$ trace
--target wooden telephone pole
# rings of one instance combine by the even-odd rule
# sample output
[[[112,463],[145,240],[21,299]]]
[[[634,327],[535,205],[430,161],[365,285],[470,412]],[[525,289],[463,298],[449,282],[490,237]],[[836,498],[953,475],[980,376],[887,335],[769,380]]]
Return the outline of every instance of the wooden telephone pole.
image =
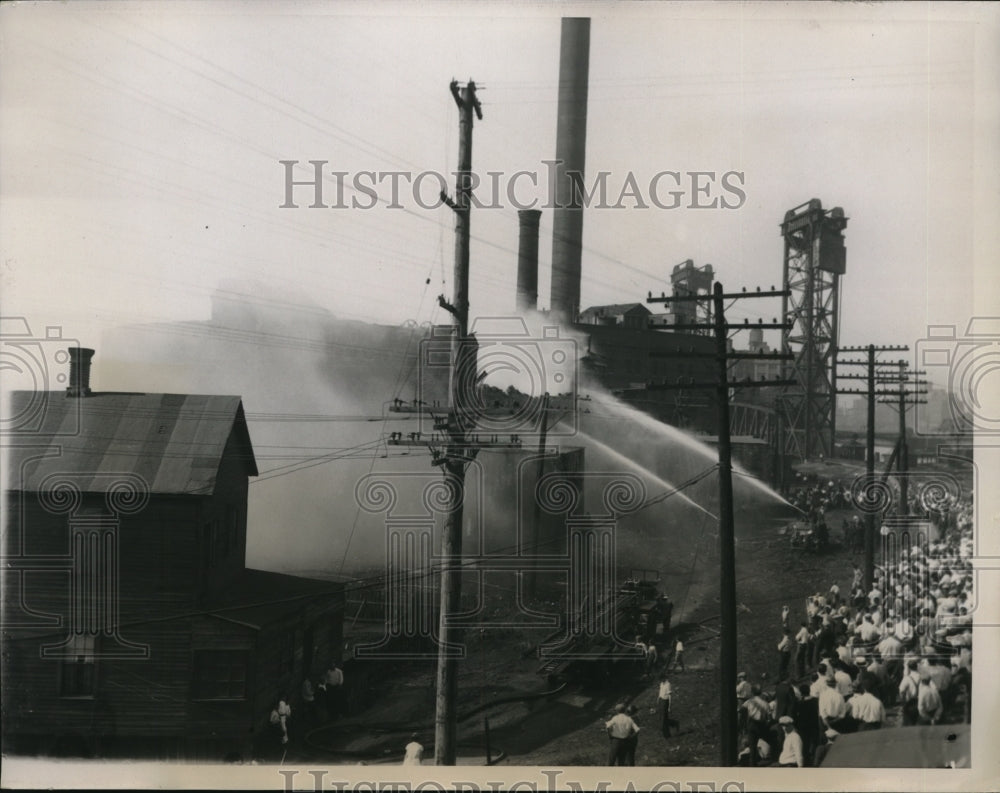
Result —
[[[876,397],[880,395],[876,390],[876,355],[881,352],[894,351],[908,351],[908,346],[878,346],[870,344],[866,346],[842,347],[835,351],[835,357],[838,352],[867,353],[865,359],[841,361],[835,358],[836,366],[854,365],[867,367],[867,374],[857,375],[853,374],[839,375],[837,379],[860,380],[866,381],[866,389],[837,389],[836,394],[857,394],[866,396],[867,405],[866,482],[874,483],[875,461],[875,411]],[[875,513],[869,513],[866,517],[864,541],[863,583],[866,591],[870,591],[873,583],[875,540],[878,532],[877,519]]]
[[[435,724],[435,765],[456,765],[458,659],[453,648],[459,644],[460,630],[451,624],[451,617],[460,611],[462,536],[465,471],[472,452],[467,443],[471,390],[475,384],[476,352],[468,337],[470,208],[473,113],[481,120],[482,114],[475,83],[470,80],[463,88],[453,79],[449,87],[459,109],[459,160],[454,201],[442,196],[456,215],[456,238],[452,304],[440,295],[439,304],[455,317],[455,329],[451,344],[450,411],[448,427],[449,443],[444,463],[444,472],[452,486],[450,503],[442,540],[442,555]]]
[[[720,766],[736,766],[738,754],[738,719],[736,694],[737,676],[737,619],[735,542],[729,407],[729,390],[738,387],[768,387],[795,384],[793,380],[730,381],[728,373],[730,360],[747,359],[790,360],[791,354],[736,352],[728,351],[728,331],[755,328],[788,329],[787,323],[726,324],[724,312],[726,299],[787,296],[789,290],[746,292],[725,294],[721,283],[715,282],[712,295],[693,295],[655,298],[650,294],[646,303],[700,300],[713,300],[715,321],[711,324],[679,324],[671,326],[671,330],[714,330],[717,350],[713,353],[669,353],[666,357],[714,357],[718,365],[718,378],[714,383],[648,384],[645,390],[712,388],[716,389],[718,417],[719,500],[720,602],[720,731],[721,735]]]
[[[905,360],[898,360],[898,371],[885,373],[879,382],[884,385],[896,386],[896,390],[884,390],[879,393],[882,402],[894,405],[899,414],[899,429],[898,452],[896,461],[900,490],[900,502],[897,508],[897,516],[903,520],[904,528],[909,514],[909,466],[908,447],[906,435],[906,414],[907,406],[927,402],[919,396],[927,394],[927,390],[917,386],[927,386],[927,381],[913,378],[927,374],[923,371],[910,371]]]

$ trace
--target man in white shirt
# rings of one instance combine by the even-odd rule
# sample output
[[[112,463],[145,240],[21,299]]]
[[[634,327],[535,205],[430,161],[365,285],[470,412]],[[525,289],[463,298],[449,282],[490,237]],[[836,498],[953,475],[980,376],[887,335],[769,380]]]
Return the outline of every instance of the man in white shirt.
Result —
[[[780,717],[779,722],[784,733],[784,740],[778,760],[779,767],[803,767],[804,763],[802,740],[795,728],[793,719],[788,715]]]
[[[747,718],[746,711],[742,706],[752,697],[752,687],[747,678],[746,672],[742,671],[738,673],[738,680],[736,688],[736,693],[738,708],[738,725],[740,732],[744,732],[746,728],[746,722]]]
[[[668,670],[673,668],[678,665],[682,671],[686,671],[685,669],[683,653],[684,653],[684,646],[682,640],[678,638],[675,645],[673,658],[672,658],[668,667]]]
[[[644,672],[648,670],[649,660],[649,650],[650,646],[643,642],[640,636],[636,636],[635,643],[636,648],[641,654],[639,661]]]
[[[834,680],[833,676],[828,666],[829,661],[824,661],[818,666],[816,674],[816,679],[810,684],[810,696],[819,699],[820,695],[827,686],[827,680]]]
[[[932,655],[926,659],[924,670],[929,674],[942,698],[947,697],[952,677],[950,667],[940,663],[936,656]]]
[[[421,765],[424,748],[417,740],[417,732],[410,735],[410,742],[405,746],[404,753],[403,765]]]
[[[762,698],[759,685],[753,685],[753,696],[743,704],[742,708],[746,711],[747,735],[750,748],[750,766],[756,766],[760,759],[759,746],[758,742],[762,739],[766,741],[768,737],[767,722],[769,715],[769,707],[767,702]]]
[[[661,714],[661,729],[664,737],[670,737],[670,710],[672,694],[672,687],[667,677],[666,673],[661,674],[658,693],[658,703]]]
[[[853,572],[852,579],[852,590],[858,588],[861,584],[863,575],[862,570],[856,563],[852,563]],[[856,530],[860,525],[860,520],[857,515],[855,515],[852,522]]]
[[[937,724],[943,714],[943,704],[936,686],[928,673],[922,672],[918,689],[917,700],[919,719],[919,724]]]
[[[899,659],[902,655],[903,649],[903,645],[895,635],[895,633],[890,633],[878,643],[876,647],[877,651],[884,661],[888,663],[893,660]]]
[[[344,674],[338,667],[336,661],[332,661],[323,677],[323,687],[326,693],[326,700],[324,704],[328,713],[331,718],[341,715],[344,710]]]
[[[834,667],[834,679],[837,690],[845,699],[853,693],[853,683],[849,673],[838,667]]]
[[[798,678],[804,676],[808,653],[808,646],[810,638],[810,634],[806,623],[802,622],[798,631],[795,636],[795,653],[793,665]]]
[[[907,667],[898,688],[900,702],[902,706],[902,726],[910,726],[916,724],[919,718],[918,707],[919,676],[918,669],[918,662],[915,658],[907,661]]]
[[[867,644],[876,640],[879,635],[878,628],[874,625],[870,614],[866,613],[863,618],[861,625],[857,628],[857,632],[862,642]]]
[[[625,757],[626,740],[639,732],[639,727],[631,717],[626,714],[624,704],[620,703],[615,706],[615,715],[604,724],[610,740],[608,762],[609,766],[619,765],[624,766],[626,762]]]
[[[783,630],[783,635],[777,646],[779,657],[779,663],[778,680],[784,680],[788,674],[791,657],[793,642],[790,629],[786,627]]]
[[[855,720],[859,731],[880,729],[885,718],[885,710],[882,702],[870,692],[866,688],[862,680],[858,693],[851,697],[847,704],[850,716]]]
[[[843,697],[837,690],[835,681],[828,679],[826,688],[820,692],[819,701],[819,716],[825,728],[843,732],[845,725],[845,718],[847,714],[847,705]]]

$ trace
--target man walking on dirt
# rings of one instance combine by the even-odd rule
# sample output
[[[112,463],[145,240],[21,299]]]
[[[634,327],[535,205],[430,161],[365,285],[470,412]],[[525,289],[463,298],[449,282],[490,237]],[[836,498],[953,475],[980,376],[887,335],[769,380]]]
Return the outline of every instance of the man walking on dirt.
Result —
[[[626,740],[639,731],[639,727],[631,717],[626,714],[624,704],[620,703],[615,706],[615,715],[604,724],[610,740],[608,766],[625,765]]]
[[[670,710],[672,694],[672,687],[667,677],[666,672],[663,672],[660,677],[658,696],[658,703],[661,714],[661,730],[664,737],[670,738]]]
[[[669,667],[671,669],[676,666],[679,666],[682,671],[686,671],[684,663],[684,659],[683,655],[684,651],[684,646],[682,640],[678,637],[674,650],[674,654]]]

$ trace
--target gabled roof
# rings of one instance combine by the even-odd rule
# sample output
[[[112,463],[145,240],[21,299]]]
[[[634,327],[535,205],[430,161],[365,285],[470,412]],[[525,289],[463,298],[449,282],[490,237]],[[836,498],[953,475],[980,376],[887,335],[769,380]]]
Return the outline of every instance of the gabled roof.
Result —
[[[39,491],[51,486],[52,476],[70,480],[83,492],[108,492],[116,483],[115,475],[139,475],[153,494],[212,494],[229,436],[234,432],[238,455],[243,456],[250,477],[258,473],[241,400],[239,396],[123,393],[95,393],[88,397],[72,398],[61,392],[14,391],[11,396],[11,416],[25,417],[10,452],[7,485],[10,490]]]
[[[625,304],[614,304],[594,306],[589,307],[581,312],[581,316],[616,316],[634,313],[638,313],[648,315],[651,313],[647,307],[641,303],[627,303]]]

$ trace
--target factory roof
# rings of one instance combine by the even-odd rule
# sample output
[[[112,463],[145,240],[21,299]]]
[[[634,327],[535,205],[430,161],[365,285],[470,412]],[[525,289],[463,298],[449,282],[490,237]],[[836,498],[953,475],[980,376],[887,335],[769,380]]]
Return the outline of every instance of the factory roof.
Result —
[[[642,303],[628,303],[624,304],[615,304],[592,306],[581,312],[581,317],[596,316],[615,316],[633,313],[641,313],[647,315],[651,313]]]

